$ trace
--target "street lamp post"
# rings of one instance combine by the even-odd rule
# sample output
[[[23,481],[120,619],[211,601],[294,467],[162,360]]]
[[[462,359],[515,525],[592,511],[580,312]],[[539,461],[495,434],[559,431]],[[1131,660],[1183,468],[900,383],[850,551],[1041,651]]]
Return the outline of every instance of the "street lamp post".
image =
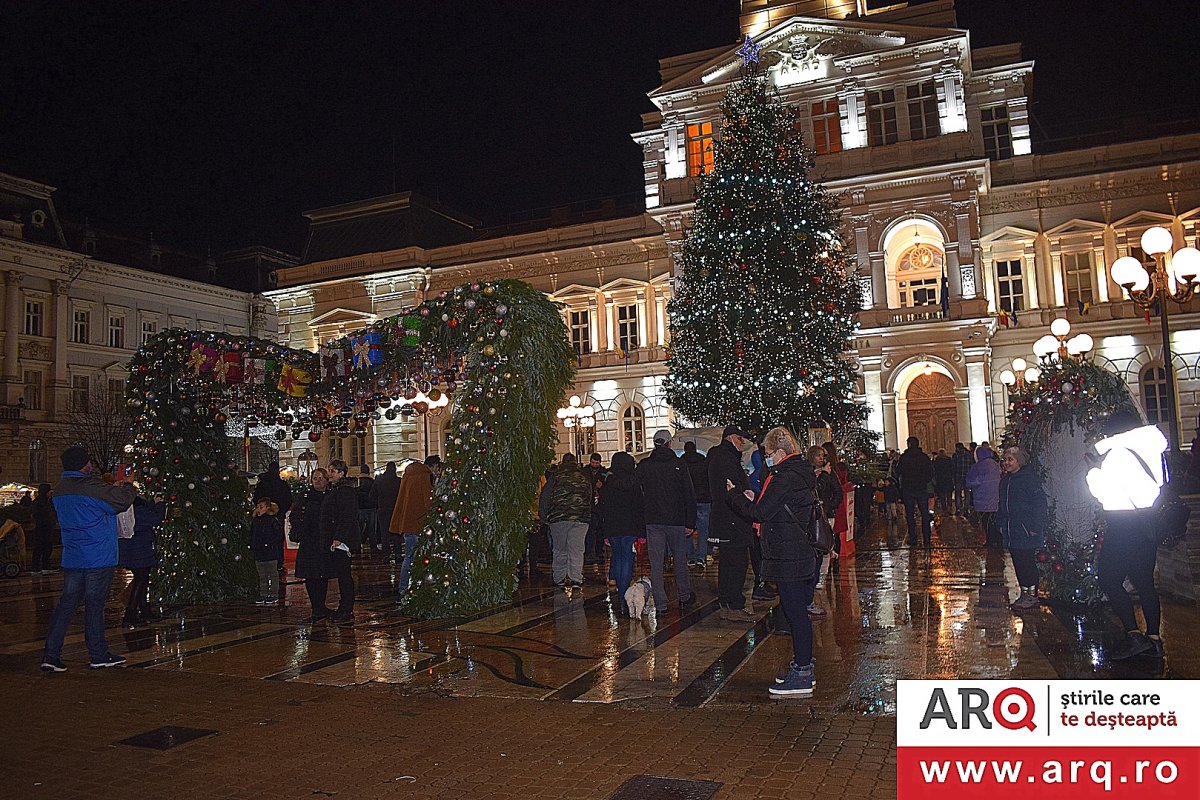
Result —
[[[568,430],[571,437],[571,450],[575,455],[577,459],[582,457],[582,431],[595,426],[595,409],[590,405],[583,405],[578,395],[572,395],[569,399],[567,406],[561,407],[557,410],[557,416]]]
[[[1141,249],[1155,260],[1154,271],[1150,274],[1139,260],[1128,256],[1117,259],[1110,268],[1111,279],[1122,287],[1128,297],[1141,308],[1148,309],[1157,301],[1159,305],[1160,327],[1166,388],[1168,435],[1171,453],[1179,452],[1180,440],[1173,368],[1167,299],[1181,305],[1192,299],[1200,273],[1200,251],[1190,247],[1181,248],[1173,253],[1168,264],[1167,257],[1173,244],[1173,236],[1166,228],[1156,226],[1148,229],[1141,237]]]

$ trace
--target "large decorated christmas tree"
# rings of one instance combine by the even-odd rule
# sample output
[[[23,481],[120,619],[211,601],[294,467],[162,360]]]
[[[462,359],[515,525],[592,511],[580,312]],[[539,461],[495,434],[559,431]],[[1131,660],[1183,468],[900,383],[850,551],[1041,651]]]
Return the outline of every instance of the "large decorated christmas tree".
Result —
[[[851,400],[855,380],[853,366],[845,359],[862,297],[839,232],[837,204],[809,175],[813,161],[799,134],[797,112],[773,96],[764,79],[748,71],[730,89],[722,104],[721,140],[715,146],[715,169],[700,184],[691,229],[684,241],[680,257],[683,273],[668,308],[672,333],[666,387],[669,403],[688,420],[706,424],[736,423],[760,429],[783,423],[797,430],[826,423],[837,429],[859,424],[865,411]]]

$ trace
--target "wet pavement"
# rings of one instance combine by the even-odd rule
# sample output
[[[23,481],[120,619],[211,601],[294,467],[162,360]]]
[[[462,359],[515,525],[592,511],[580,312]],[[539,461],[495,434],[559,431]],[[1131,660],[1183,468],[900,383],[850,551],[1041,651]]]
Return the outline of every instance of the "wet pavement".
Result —
[[[524,582],[514,603],[461,620],[416,621],[399,613],[392,592],[396,567],[366,560],[355,567],[360,596],[355,625],[311,624],[302,585],[288,583],[286,608],[223,604],[187,608],[147,628],[118,629],[124,587],[119,580],[109,607],[110,645],[130,660],[120,675],[88,672],[79,614],[62,654],[71,671],[58,677],[37,673],[45,630],[62,578],[29,576],[0,583],[0,699],[7,709],[35,703],[76,715],[100,714],[100,734],[70,729],[97,748],[172,723],[251,736],[240,757],[292,761],[288,776],[308,776],[273,797],[326,793],[300,756],[313,741],[288,728],[296,744],[282,752],[251,717],[263,713],[269,727],[285,707],[301,729],[309,729],[307,704],[320,703],[338,720],[354,719],[344,758],[357,764],[355,740],[421,729],[420,781],[368,782],[349,792],[358,772],[332,768],[343,796],[537,796],[555,786],[583,797],[608,797],[625,778],[645,773],[722,782],[716,797],[805,797],[816,786],[849,788],[852,777],[863,796],[894,795],[894,703],[897,678],[1196,678],[1200,670],[1196,607],[1164,600],[1165,660],[1109,661],[1106,651],[1122,634],[1110,614],[1049,605],[1019,617],[1006,607],[1017,586],[1006,556],[978,546],[979,534],[963,521],[940,519],[932,551],[903,547],[903,534],[879,522],[817,593],[829,616],[814,622],[818,685],[810,699],[773,700],[765,690],[791,654],[789,637],[773,633],[775,608],[756,602],[756,622],[724,622],[717,617],[715,565],[693,579],[699,602],[681,615],[674,607],[656,621],[619,617],[599,572],[585,573],[593,581],[570,597],[538,575]],[[540,773],[517,770],[510,785],[471,788],[475,757],[502,746],[544,767],[544,780],[530,787],[520,777]],[[42,714],[22,742],[30,749],[21,773],[31,793],[40,761],[63,749],[52,743],[70,722]],[[206,752],[209,760],[233,757],[219,734],[182,745],[178,752]],[[585,755],[606,756],[590,766],[558,747],[566,729]],[[473,767],[442,774],[432,765],[465,762]],[[258,796],[234,780],[227,796]],[[88,687],[88,704],[61,687]],[[763,727],[746,739],[743,725]],[[198,715],[193,700],[210,697]],[[53,796],[72,796],[67,782]],[[186,795],[178,782],[163,785]],[[377,768],[391,772],[395,758]]]

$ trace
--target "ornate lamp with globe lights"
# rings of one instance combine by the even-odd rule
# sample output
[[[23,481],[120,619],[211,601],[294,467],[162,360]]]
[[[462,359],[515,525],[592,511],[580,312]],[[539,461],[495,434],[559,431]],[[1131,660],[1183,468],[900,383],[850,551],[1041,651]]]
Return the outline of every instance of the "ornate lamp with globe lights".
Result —
[[[1175,391],[1167,300],[1180,304],[1188,302],[1194,295],[1200,275],[1200,251],[1191,247],[1184,247],[1171,253],[1174,240],[1170,230],[1156,225],[1143,232],[1140,243],[1143,251],[1154,258],[1154,271],[1150,273],[1138,259],[1128,256],[1117,259],[1110,268],[1110,274],[1114,282],[1121,286],[1127,297],[1140,307],[1147,310],[1158,302],[1166,389],[1168,432],[1171,453],[1177,451],[1180,443]]]
[[[1040,368],[1027,364],[1024,358],[1015,358],[1011,363],[1011,369],[1005,369],[1000,374],[1000,380],[1008,388],[1010,392],[1014,390],[1019,393],[1024,392],[1027,387],[1037,383],[1040,378]]]
[[[567,406],[559,408],[556,413],[558,417],[571,434],[571,451],[578,458],[582,457],[583,429],[595,427],[595,408],[590,405],[583,405],[579,395],[572,395],[569,399]]]
[[[1069,357],[1074,358],[1081,358],[1093,349],[1094,341],[1088,333],[1081,333],[1075,336],[1070,336],[1071,327],[1069,321],[1063,318],[1057,318],[1051,324],[1051,333],[1044,336],[1037,340],[1033,346],[1034,355],[1043,363],[1055,360],[1062,361]]]

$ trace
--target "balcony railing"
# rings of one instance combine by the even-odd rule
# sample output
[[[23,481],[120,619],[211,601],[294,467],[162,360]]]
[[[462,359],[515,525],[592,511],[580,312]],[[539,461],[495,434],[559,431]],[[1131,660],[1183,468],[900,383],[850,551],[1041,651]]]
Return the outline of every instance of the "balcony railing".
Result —
[[[25,408],[20,405],[0,405],[0,422],[25,422],[24,414]]]

